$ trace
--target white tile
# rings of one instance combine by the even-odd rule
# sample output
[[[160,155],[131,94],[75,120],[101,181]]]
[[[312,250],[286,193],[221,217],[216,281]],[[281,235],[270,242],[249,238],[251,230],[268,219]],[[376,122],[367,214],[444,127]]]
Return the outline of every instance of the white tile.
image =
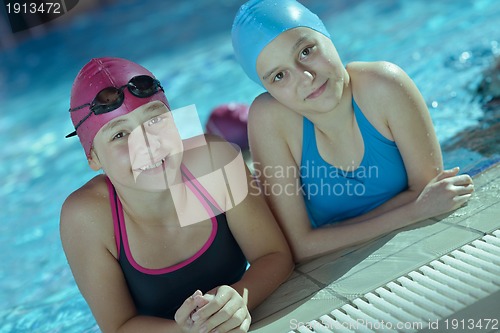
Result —
[[[252,332],[267,333],[275,333],[288,332],[294,329],[302,323],[306,323],[343,305],[345,302],[324,289],[307,298],[292,304],[275,312],[269,316],[259,321],[254,320],[251,329]]]

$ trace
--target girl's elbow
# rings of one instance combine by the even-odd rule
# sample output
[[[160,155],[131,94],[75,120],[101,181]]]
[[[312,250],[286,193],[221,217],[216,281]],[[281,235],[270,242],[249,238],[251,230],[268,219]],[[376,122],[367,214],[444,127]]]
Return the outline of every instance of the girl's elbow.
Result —
[[[292,254],[288,247],[286,249],[277,253],[277,262],[279,262],[284,276],[284,280],[288,279],[293,272],[294,268],[295,270],[295,265]]]
[[[299,244],[292,246],[292,255],[294,264],[299,264],[311,258],[311,255],[304,246],[303,246]]]

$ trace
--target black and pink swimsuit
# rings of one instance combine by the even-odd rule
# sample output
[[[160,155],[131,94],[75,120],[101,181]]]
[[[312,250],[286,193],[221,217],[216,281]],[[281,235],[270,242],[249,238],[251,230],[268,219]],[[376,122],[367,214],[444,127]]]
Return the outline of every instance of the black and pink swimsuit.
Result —
[[[118,255],[118,259],[130,292],[139,314],[173,319],[176,311],[188,297],[198,289],[204,293],[220,285],[230,285],[240,280],[246,269],[247,262],[245,257],[228,226],[225,213],[221,213],[211,218],[212,224],[212,231],[207,241],[195,255],[173,266],[157,269],[150,269],[140,266],[134,259],[130,250],[124,221],[122,205],[111,182],[107,179],[114,224],[114,230]],[[186,168],[181,167],[183,177],[188,180],[186,184],[197,196],[209,212],[221,212],[216,202]]]

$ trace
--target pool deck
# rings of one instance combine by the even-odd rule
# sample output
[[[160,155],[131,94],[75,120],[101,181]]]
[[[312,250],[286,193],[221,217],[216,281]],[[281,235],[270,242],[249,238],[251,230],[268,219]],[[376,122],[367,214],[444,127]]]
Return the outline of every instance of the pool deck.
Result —
[[[325,256],[297,266],[289,280],[284,284],[253,312],[252,332],[271,333],[289,332],[293,323],[308,322],[334,310],[350,301],[430,262],[468,243],[500,228],[500,163],[474,176],[475,193],[467,205],[449,214],[423,221],[384,236],[362,246],[345,250],[340,253]]]

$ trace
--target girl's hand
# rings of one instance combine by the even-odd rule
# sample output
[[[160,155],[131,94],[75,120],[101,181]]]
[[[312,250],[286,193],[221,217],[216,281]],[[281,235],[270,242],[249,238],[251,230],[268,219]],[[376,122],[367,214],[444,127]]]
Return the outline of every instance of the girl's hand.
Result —
[[[474,190],[473,181],[469,175],[457,175],[460,168],[456,167],[450,170],[444,170],[428,183],[415,202],[417,214],[423,218],[428,218],[449,212],[458,208],[465,204],[470,198]]]
[[[221,333],[229,332],[232,333],[240,333],[247,332],[250,326],[251,318],[247,306],[247,298],[240,296],[236,290],[229,286],[220,286],[215,295],[207,294],[202,296],[198,295],[194,297],[195,304],[203,306],[192,315],[192,319],[196,326],[200,327],[200,333],[214,332]]]
[[[193,314],[201,307],[209,303],[207,300],[201,299],[202,293],[201,291],[197,290],[193,295],[186,299],[180,308],[176,311],[175,316],[175,320],[184,333],[199,333],[201,330],[200,325],[203,322],[194,322],[192,318]]]

